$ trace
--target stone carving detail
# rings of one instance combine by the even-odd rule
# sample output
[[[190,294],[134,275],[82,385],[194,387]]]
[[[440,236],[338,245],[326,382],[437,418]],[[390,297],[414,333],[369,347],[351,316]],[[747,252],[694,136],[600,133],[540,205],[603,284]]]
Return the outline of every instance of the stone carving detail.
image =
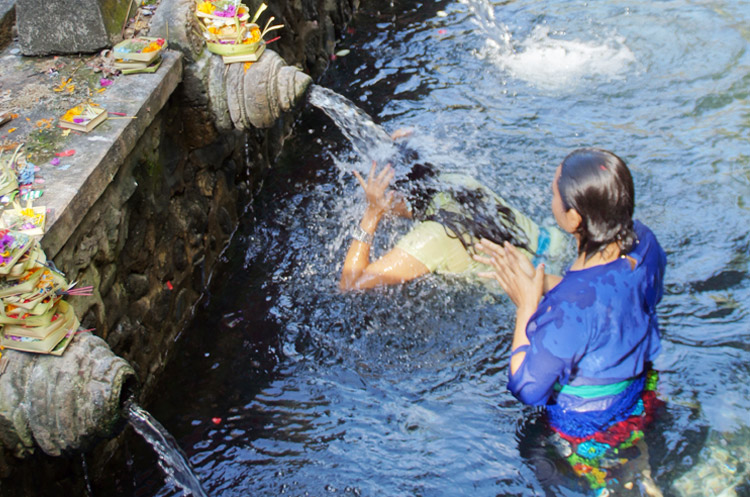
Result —
[[[263,128],[271,127],[278,117],[284,112],[290,111],[305,94],[312,80],[309,76],[295,68],[287,65],[279,55],[267,49],[256,63],[246,70],[243,63],[230,64],[227,70],[225,80],[227,101],[230,115],[234,124],[238,129]]]
[[[35,445],[49,455],[58,456],[64,452],[84,450],[99,437],[110,437],[122,421],[120,413],[124,399],[136,382],[133,368],[123,359],[114,355],[104,340],[86,331],[76,337],[62,357],[30,354],[6,350],[9,360],[7,369],[0,377],[0,443],[20,457],[32,452]]]

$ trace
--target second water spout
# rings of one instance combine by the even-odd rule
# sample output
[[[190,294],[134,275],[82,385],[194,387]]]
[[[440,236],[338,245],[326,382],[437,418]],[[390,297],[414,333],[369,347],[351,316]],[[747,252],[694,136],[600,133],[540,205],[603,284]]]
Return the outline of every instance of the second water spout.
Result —
[[[167,479],[195,497],[207,497],[192,469],[185,454],[180,448],[174,438],[152,415],[135,403],[130,403],[125,411],[132,427],[153,447],[157,454],[160,466],[166,475]]]

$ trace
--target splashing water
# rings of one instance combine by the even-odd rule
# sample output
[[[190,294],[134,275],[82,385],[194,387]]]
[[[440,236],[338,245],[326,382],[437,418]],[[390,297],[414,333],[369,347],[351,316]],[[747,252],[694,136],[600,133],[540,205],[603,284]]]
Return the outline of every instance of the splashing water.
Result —
[[[90,478],[88,465],[86,459],[85,453],[81,453],[80,457],[81,461],[82,470],[83,478],[85,484],[86,496],[90,497],[94,495],[93,490],[91,484],[91,480]]]
[[[363,158],[384,162],[394,155],[395,148],[390,136],[363,111],[346,98],[339,94],[321,86],[313,84],[308,93],[308,101],[329,116],[343,133],[352,145],[355,152]]]
[[[625,44],[625,40],[623,36],[611,35],[608,39],[584,41],[577,39],[563,39],[564,34],[558,34],[547,26],[537,25],[527,37],[514,44],[508,26],[496,20],[492,5],[486,0],[463,0],[474,16],[473,21],[486,38],[484,48],[479,55],[516,78],[542,89],[556,91],[576,89],[582,82],[594,78],[608,80],[622,79],[636,61],[635,55]]]
[[[461,0],[462,4],[466,5],[469,10],[473,15],[472,21],[479,26],[482,32],[493,45],[499,50],[505,52],[514,52],[512,41],[512,35],[508,27],[504,24],[497,21],[492,4],[485,0]]]
[[[587,42],[576,40],[564,40],[551,37],[549,28],[537,26],[528,38],[521,42],[519,51],[508,53],[492,39],[488,38],[486,47],[488,57],[500,68],[508,71],[515,77],[541,88],[551,90],[561,90],[578,86],[581,81],[593,77],[603,77],[608,80],[622,77],[630,65],[635,62],[635,57],[622,38],[614,38],[603,44],[596,42]]]
[[[368,173],[374,159],[380,166],[389,162],[394,169],[396,179],[402,178],[410,172],[417,157],[423,162],[428,162],[441,171],[469,173],[471,161],[459,150],[441,150],[441,144],[430,133],[421,133],[416,136],[407,135],[397,140],[406,147],[399,147],[382,126],[374,122],[368,114],[349,99],[327,88],[313,84],[308,95],[309,102],[330,117],[359,157],[340,155],[330,157],[337,168],[344,173],[356,170],[364,175]]]
[[[167,480],[196,497],[207,497],[191,468],[186,456],[172,436],[153,416],[135,403],[130,403],[126,409],[128,420],[137,433],[143,437],[154,449],[158,456],[159,464],[166,476]]]

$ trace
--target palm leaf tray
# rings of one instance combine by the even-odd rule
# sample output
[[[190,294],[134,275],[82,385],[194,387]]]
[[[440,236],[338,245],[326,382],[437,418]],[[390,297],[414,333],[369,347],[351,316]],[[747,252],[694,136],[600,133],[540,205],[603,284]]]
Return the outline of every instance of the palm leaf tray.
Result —
[[[238,44],[226,43],[226,44],[210,42],[206,42],[206,45],[209,51],[215,54],[224,56],[237,55],[246,55],[255,53],[260,45],[265,42],[262,40],[257,41],[257,42],[245,44]]]

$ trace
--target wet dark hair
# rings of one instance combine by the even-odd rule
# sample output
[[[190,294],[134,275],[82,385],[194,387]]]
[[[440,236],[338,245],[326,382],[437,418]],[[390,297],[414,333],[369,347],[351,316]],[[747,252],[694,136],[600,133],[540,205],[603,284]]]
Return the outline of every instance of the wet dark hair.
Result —
[[[633,218],[635,196],[632,176],[624,161],[612,152],[594,148],[586,148],[573,151],[562,161],[560,176],[556,182],[565,210],[575,209],[583,219],[575,232],[579,237],[578,254],[586,253],[586,259],[603,250],[612,242],[616,242],[622,256],[628,254],[638,242],[633,227]]]
[[[422,162],[410,162],[411,169],[404,179],[397,180],[394,186],[405,194],[411,206],[414,219],[436,221],[444,227],[448,236],[459,240],[467,251],[471,251],[473,243],[485,238],[499,244],[507,241],[517,247],[525,249],[531,252],[527,235],[517,224],[513,211],[486,194],[482,190],[444,184],[439,181],[437,169],[433,164]],[[439,193],[449,194],[455,202],[456,212],[452,210],[440,209],[427,214],[433,197]],[[418,158],[415,154],[405,156],[408,160]]]

